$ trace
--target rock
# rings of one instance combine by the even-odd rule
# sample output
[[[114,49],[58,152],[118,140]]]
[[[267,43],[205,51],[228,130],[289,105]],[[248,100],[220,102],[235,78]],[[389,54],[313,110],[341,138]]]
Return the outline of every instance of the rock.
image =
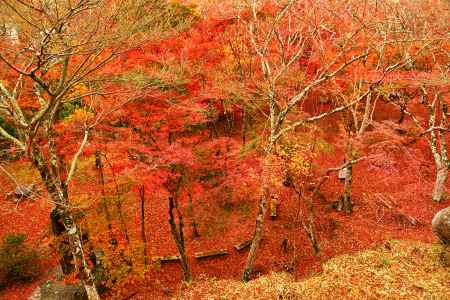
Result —
[[[42,285],[39,289],[39,298],[36,298],[35,294],[33,300],[86,300],[88,299],[85,291],[82,285],[66,285],[62,283],[53,281],[49,281]]]
[[[450,267],[450,246],[449,248],[448,246],[443,248],[439,255],[439,257],[441,264],[445,267]]]
[[[29,296],[28,300],[40,300],[41,298],[41,294],[40,287],[38,287],[38,288],[34,290],[32,294]]]
[[[448,207],[438,212],[434,217],[432,221],[432,227],[433,233],[437,235],[440,240],[445,244],[450,245],[450,207]]]

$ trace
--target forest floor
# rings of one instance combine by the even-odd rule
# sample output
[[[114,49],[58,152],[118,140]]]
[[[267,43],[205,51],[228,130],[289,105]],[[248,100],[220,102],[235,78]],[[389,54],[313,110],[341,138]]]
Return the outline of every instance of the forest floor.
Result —
[[[308,239],[304,231],[298,209],[298,202],[293,198],[279,202],[277,218],[266,220],[261,247],[258,252],[254,270],[254,278],[274,272],[290,272],[292,277],[297,280],[319,274],[329,266],[328,260],[339,255],[353,253],[385,244],[387,240],[414,240],[433,244],[437,241],[431,230],[431,220],[436,212],[449,205],[449,198],[439,204],[433,203],[429,196],[431,185],[419,190],[413,190],[406,184],[394,186],[389,182],[384,186],[369,176],[358,176],[359,171],[369,168],[363,162],[355,168],[353,195],[355,205],[353,214],[349,215],[335,211],[331,205],[343,186],[336,180],[328,182],[323,191],[324,197],[315,201],[315,223],[321,252],[318,256],[314,256]],[[213,202],[199,199],[196,203],[196,215],[200,237],[193,237],[188,219],[186,225],[187,249],[194,278],[217,278],[221,280],[239,280],[248,251],[237,252],[233,246],[252,237],[257,204],[243,199],[236,202],[217,201]],[[26,233],[30,244],[46,253],[51,253],[51,233],[48,216],[52,205],[41,196],[34,200],[24,200],[18,204],[6,199],[0,199],[0,238],[9,233]],[[122,287],[106,296],[113,299],[165,299],[178,295],[185,286],[181,284],[181,269],[179,264],[171,262],[149,270],[143,278],[136,278],[131,282],[125,281]],[[149,256],[177,255],[167,222],[167,203],[151,195],[146,210]],[[0,299],[27,299],[36,286],[53,276],[45,274],[32,283],[14,286],[0,292]],[[125,205],[131,240],[139,240],[139,211],[136,196],[131,192]],[[36,176],[25,162],[17,162],[7,167],[19,178],[29,178],[30,184]],[[194,252],[226,249],[230,253],[226,256],[199,261],[193,257]],[[49,254],[43,268],[48,271],[57,263]],[[421,174],[424,183],[432,182],[433,172]],[[419,250],[428,249],[426,244],[418,244]],[[330,160],[329,165],[339,165]],[[417,287],[418,295],[423,288]],[[3,185],[5,191],[9,188]]]
[[[180,299],[302,299],[436,299],[450,299],[450,252],[441,245],[437,244],[430,244],[414,241],[407,241],[391,240],[376,248],[349,255],[341,255],[326,262],[320,275],[311,277],[301,281],[296,281],[289,273],[272,273],[245,284],[238,281],[207,279],[197,281],[181,294]]]

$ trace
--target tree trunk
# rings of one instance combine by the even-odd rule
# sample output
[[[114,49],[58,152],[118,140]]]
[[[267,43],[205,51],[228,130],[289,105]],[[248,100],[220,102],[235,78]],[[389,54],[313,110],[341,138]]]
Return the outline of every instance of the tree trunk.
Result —
[[[64,224],[66,231],[69,237],[70,248],[74,259],[75,269],[79,276],[86,290],[89,300],[100,300],[95,284],[94,276],[89,268],[83,251],[82,240],[78,230],[75,222],[67,206],[60,206],[58,209],[63,216]]]
[[[353,175],[352,168],[353,167],[351,163],[346,167],[347,170],[344,183],[344,188],[343,192],[338,201],[337,208],[338,211],[343,211],[347,213],[347,214],[351,214],[353,209],[352,197],[351,193],[352,179]],[[351,138],[349,135],[349,138],[345,155],[345,161],[350,162],[354,159],[353,152],[353,147]],[[350,130],[348,130],[350,135]]]
[[[140,188],[140,204],[141,214],[140,218],[141,226],[141,236],[143,244],[144,265],[145,269],[146,268],[148,263],[147,258],[147,241],[145,231],[145,209],[144,205],[145,195],[145,189],[143,184]]]
[[[115,186],[116,192],[116,196],[117,198],[115,202],[118,213],[121,229],[123,232],[126,240],[129,245],[129,241],[130,242],[127,228],[124,216],[122,210],[122,206],[120,192],[119,188],[114,171],[114,170],[106,154],[102,153],[103,156],[110,169]]]
[[[310,240],[314,255],[318,255],[320,251],[319,243],[318,243],[315,231],[314,222],[314,200],[320,193],[320,187],[326,178],[324,176],[321,181],[314,188],[310,196],[305,198],[307,209],[307,218],[306,222],[301,221],[302,225],[305,230],[309,240]],[[294,184],[296,183],[291,183],[291,186],[297,195],[298,197],[298,205],[297,216],[294,223],[296,223],[299,218],[303,217],[301,211],[302,191]]]
[[[84,287],[86,291],[87,296],[89,300],[101,300],[96,288],[94,284],[91,285],[84,283]]]
[[[246,112],[246,108],[244,104],[242,107],[242,142],[244,146],[246,143],[247,125],[247,120],[246,122],[247,117]]]
[[[62,224],[68,237],[69,247],[72,254],[74,268],[83,284],[90,300],[99,300],[100,298],[94,283],[94,277],[89,267],[84,255],[81,236],[77,227],[74,219],[70,210],[70,204],[67,192],[67,187],[53,175],[45,161],[42,154],[36,145],[32,145],[30,156],[34,165],[38,170],[49,195],[55,204],[56,213],[62,217]]]
[[[103,211],[104,211],[108,229],[110,238],[110,243],[111,245],[115,245],[117,244],[117,240],[114,236],[112,228],[112,221],[111,215],[109,211],[106,198],[105,181],[104,176],[103,165],[101,157],[101,154],[98,150],[95,154],[95,164],[98,171],[98,176],[99,182],[102,187],[102,198],[101,203]]]
[[[352,174],[352,165],[349,165],[347,168],[348,171],[345,179],[344,188],[343,194],[341,195],[340,200],[338,204],[338,211],[343,211],[347,213],[347,214],[351,214],[353,209],[353,203],[351,197]]]
[[[320,251],[319,245],[316,237],[314,225],[313,197],[315,196],[319,189],[315,189],[312,194],[311,197],[308,198],[307,203],[307,212],[308,214],[307,219],[307,223],[304,227],[313,248],[313,251],[314,255],[318,255]]]
[[[68,275],[74,271],[73,258],[69,248],[69,243],[68,239],[64,237],[65,229],[63,222],[63,218],[56,209],[53,209],[50,215],[52,230],[54,236],[59,238],[58,239],[57,249],[59,257],[59,262],[64,275]]]
[[[269,182],[271,171],[271,162],[270,153],[268,153],[265,160],[264,165],[263,179],[262,186],[262,196],[260,201],[259,206],[255,227],[255,231],[253,237],[252,242],[242,277],[242,281],[246,282],[250,279],[253,269],[254,262],[256,257],[256,253],[259,247],[262,235],[262,229],[267,211],[267,207],[270,196],[270,189]]]
[[[192,199],[192,195],[190,192],[188,195],[189,202],[188,200],[188,215],[190,219],[191,228],[192,232],[192,237],[195,238],[200,237],[200,233],[199,233],[197,224],[194,212],[194,207]]]
[[[444,166],[439,169],[438,168],[435,184],[433,190],[432,198],[434,202],[439,202],[442,200],[444,192],[445,192],[445,186],[448,176],[448,168]]]
[[[189,266],[188,260],[185,249],[183,229],[184,224],[183,223],[183,219],[176,202],[171,195],[169,198],[169,222],[171,230],[172,235],[174,239],[181,258],[181,262],[183,273],[184,279],[187,283],[192,281],[192,277]],[[173,210],[174,210],[174,207],[177,211],[178,219],[178,228],[175,222]]]

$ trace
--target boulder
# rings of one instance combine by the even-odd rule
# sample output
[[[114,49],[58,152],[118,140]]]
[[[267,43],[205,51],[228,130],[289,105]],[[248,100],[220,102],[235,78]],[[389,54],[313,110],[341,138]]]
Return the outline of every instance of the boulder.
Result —
[[[60,282],[52,281],[48,281],[41,286],[29,299],[38,300],[88,300],[85,290],[81,284],[75,285],[70,284],[66,285]]]
[[[448,207],[438,212],[434,217],[432,221],[432,227],[433,233],[437,235],[440,240],[446,245],[450,245],[450,207]]]

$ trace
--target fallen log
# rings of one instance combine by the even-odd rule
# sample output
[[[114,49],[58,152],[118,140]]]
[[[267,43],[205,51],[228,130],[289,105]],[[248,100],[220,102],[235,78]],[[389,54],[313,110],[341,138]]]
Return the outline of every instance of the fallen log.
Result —
[[[197,259],[204,259],[212,257],[216,257],[228,255],[229,254],[227,250],[216,250],[216,251],[198,252],[194,254],[194,257]]]
[[[247,240],[238,244],[234,245],[234,247],[237,251],[241,251],[247,248],[251,245],[252,241],[252,239],[248,240]]]

